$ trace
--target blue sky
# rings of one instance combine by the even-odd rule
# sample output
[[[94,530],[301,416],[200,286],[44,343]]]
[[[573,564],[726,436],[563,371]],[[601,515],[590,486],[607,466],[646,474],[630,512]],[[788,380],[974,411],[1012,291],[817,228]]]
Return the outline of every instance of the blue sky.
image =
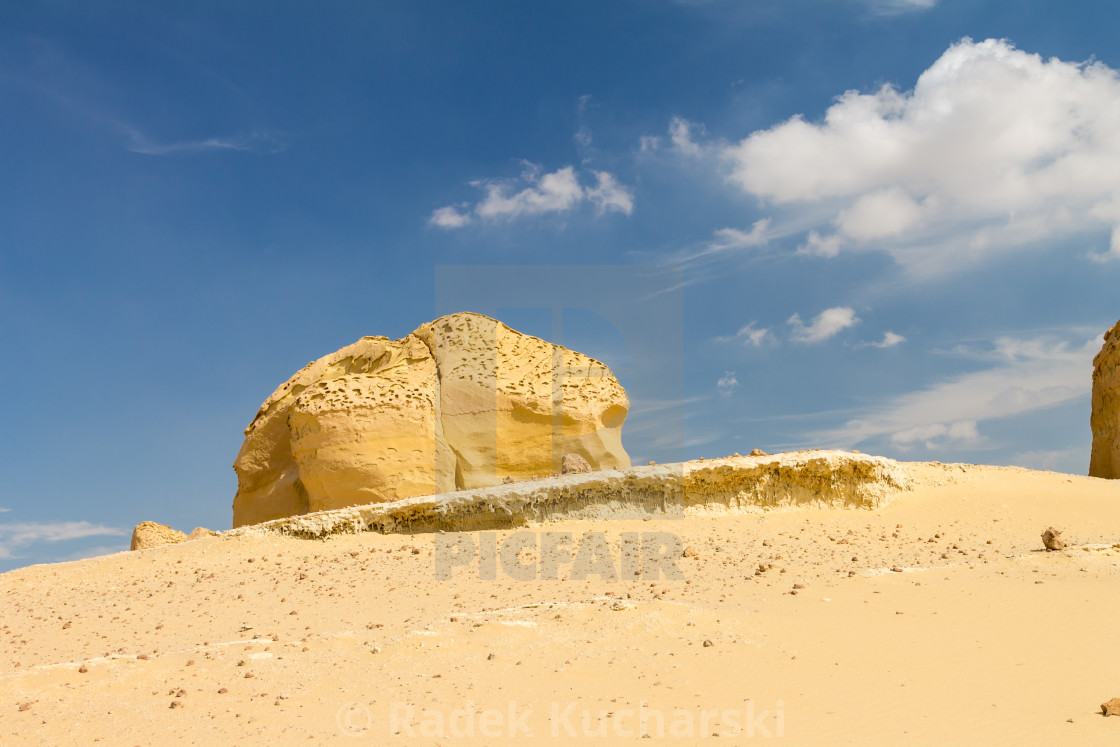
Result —
[[[1103,331],[1120,319],[1120,16],[1112,2],[901,0],[434,2],[374,3],[7,3],[0,10],[0,378],[6,396],[0,432],[0,569],[123,549],[133,524],[147,518],[180,527],[229,527],[240,433],[269,393],[302,365],[366,334],[401,336],[448,309],[497,307],[510,326],[581,349],[616,367],[634,402],[623,440],[635,461],[681,459],[766,449],[843,447],[907,459],[1012,464],[1084,473],[1088,464],[1090,363]],[[624,335],[598,303],[659,321]]]

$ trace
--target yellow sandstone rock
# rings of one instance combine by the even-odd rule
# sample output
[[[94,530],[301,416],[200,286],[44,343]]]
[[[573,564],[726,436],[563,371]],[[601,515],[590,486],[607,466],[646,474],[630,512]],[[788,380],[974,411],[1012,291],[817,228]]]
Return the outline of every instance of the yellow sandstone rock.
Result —
[[[141,550],[186,541],[187,535],[168,526],[149,521],[144,521],[135,526],[132,536],[130,550]]]
[[[306,366],[267,399],[248,428],[235,465],[240,487],[234,501],[234,527],[310,512],[501,484],[506,477],[520,480],[559,474],[564,454],[579,454],[596,470],[630,466],[621,442],[621,428],[630,407],[623,388],[606,366],[581,354],[515,331],[493,319],[471,312],[439,318],[397,341],[370,336]]]
[[[1120,479],[1120,322],[1106,334],[1103,347],[1094,360],[1091,420],[1093,439],[1089,475],[1103,478]]]

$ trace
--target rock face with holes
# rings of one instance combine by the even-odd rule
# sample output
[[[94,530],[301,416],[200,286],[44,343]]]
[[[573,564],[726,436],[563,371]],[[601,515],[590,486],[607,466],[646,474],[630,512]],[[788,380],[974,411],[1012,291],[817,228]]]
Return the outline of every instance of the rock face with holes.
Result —
[[[606,366],[577,352],[517,332],[490,317],[460,312],[423,325],[405,338],[366,337],[305,367],[277,389],[263,404],[245,433],[245,440],[234,464],[239,486],[233,505],[235,527],[317,511],[493,485],[560,473],[563,454],[578,454],[595,470],[630,466],[621,442],[621,429],[630,405],[624,390]]]
[[[1091,420],[1093,438],[1089,472],[1090,476],[1114,479],[1120,479],[1120,322],[1105,335],[1103,348],[1094,359]]]

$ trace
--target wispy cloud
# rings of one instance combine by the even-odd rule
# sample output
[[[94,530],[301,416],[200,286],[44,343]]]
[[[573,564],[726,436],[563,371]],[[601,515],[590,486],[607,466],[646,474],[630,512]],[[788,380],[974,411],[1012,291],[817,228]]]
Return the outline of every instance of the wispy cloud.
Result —
[[[943,444],[946,440],[966,441],[980,438],[978,425],[988,420],[1005,418],[1051,407],[1089,394],[1093,356],[1102,344],[1100,335],[1074,342],[1048,335],[1030,338],[1000,337],[977,356],[993,363],[989,368],[948,378],[927,388],[893,397],[840,427],[815,433],[812,439],[819,443],[838,446],[852,446],[870,438],[887,437],[897,446],[926,441]]]
[[[786,321],[791,328],[791,339],[797,342],[808,343],[816,343],[825,341],[833,337],[843,330],[853,326],[861,321],[851,307],[834,307],[825,310],[818,314],[809,325],[804,324],[799,315],[795,313]]]
[[[257,131],[242,135],[163,143],[155,142],[133,127],[129,126],[120,127],[126,134],[128,141],[126,145],[127,150],[140,154],[158,156],[182,156],[225,151],[260,153],[276,153],[282,151],[286,146],[283,140],[274,134],[261,131]]]
[[[521,217],[571,211],[584,202],[592,203],[597,214],[616,212],[631,215],[634,203],[633,192],[618,182],[615,176],[609,172],[592,170],[588,172],[596,180],[593,186],[584,186],[573,167],[566,166],[549,173],[543,173],[540,165],[524,162],[525,169],[518,180],[475,181],[470,184],[485,191],[485,197],[473,205],[466,203],[438,208],[429,217],[429,225],[448,230],[461,228],[477,221],[513,220]]]
[[[714,337],[714,341],[720,343],[737,342],[756,347],[760,347],[766,340],[774,338],[770,333],[769,328],[756,328],[757,321],[752,321],[739,329],[735,335]]]
[[[144,126],[137,125],[137,118],[119,109],[108,106],[106,102],[113,98],[114,89],[98,71],[70,56],[64,49],[49,41],[37,40],[34,56],[36,63],[25,75],[9,78],[26,89],[50,101],[74,118],[93,125],[120,138],[125,149],[140,154],[155,156],[186,156],[212,152],[276,153],[285,149],[287,143],[279,133],[261,128],[230,135],[201,137],[164,141],[151,137]]]
[[[103,535],[126,536],[129,532],[124,529],[95,524],[84,521],[76,522],[32,523],[26,522],[22,523],[0,524],[0,558],[13,558],[20,550],[34,544],[42,542],[59,542]]]
[[[931,9],[937,5],[938,0],[858,0],[871,14],[879,16],[894,16],[908,13],[926,11]]]

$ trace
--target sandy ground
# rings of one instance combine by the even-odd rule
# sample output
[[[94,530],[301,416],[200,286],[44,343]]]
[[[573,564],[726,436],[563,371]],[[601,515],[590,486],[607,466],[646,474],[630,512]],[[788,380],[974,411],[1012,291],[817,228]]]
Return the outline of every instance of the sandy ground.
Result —
[[[782,742],[793,744],[1120,744],[1120,718],[1101,717],[1099,704],[1120,694],[1120,482],[1009,468],[914,464],[918,486],[879,510],[808,509],[657,521],[549,524],[533,531],[605,532],[618,564],[621,532],[672,532],[696,552],[677,561],[684,580],[571,580],[564,565],[557,580],[480,579],[477,562],[456,568],[450,581],[436,579],[435,535],[346,535],[318,541],[275,537],[216,538],[76,562],[25,568],[0,575],[0,744],[402,744],[617,743],[646,736],[676,744]],[[1040,534],[1047,525],[1061,527],[1074,546],[1062,552],[1042,552]]]

